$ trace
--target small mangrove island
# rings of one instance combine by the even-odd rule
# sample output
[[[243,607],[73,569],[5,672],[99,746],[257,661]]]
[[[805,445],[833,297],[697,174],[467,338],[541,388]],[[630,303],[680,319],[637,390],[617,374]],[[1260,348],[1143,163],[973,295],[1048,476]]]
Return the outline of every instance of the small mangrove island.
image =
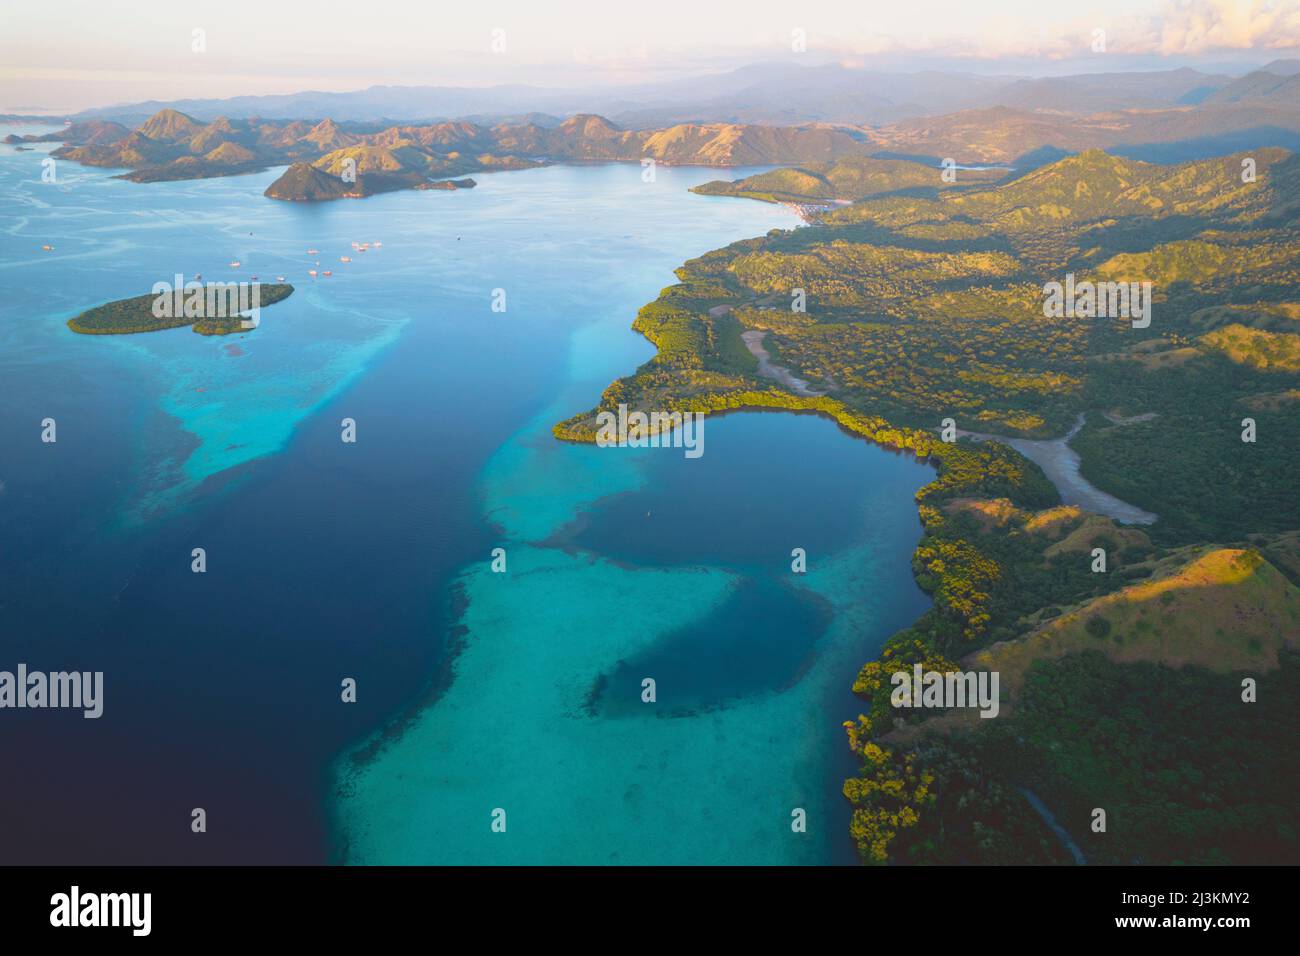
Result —
[[[275,304],[291,295],[295,287],[286,283],[178,283],[174,286],[168,283],[159,283],[151,293],[110,302],[90,309],[69,320],[66,325],[74,332],[91,335],[129,334],[156,331],[189,325],[199,334],[220,335],[249,330],[256,327],[261,307]]]

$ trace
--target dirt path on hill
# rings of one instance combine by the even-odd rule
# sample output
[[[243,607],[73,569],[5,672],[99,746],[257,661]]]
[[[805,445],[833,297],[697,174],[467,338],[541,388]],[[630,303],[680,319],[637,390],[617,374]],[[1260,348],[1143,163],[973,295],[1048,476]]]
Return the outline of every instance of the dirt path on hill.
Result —
[[[1033,440],[1000,436],[974,432],[958,431],[958,437],[967,436],[979,441],[994,440],[1010,446],[1039,465],[1058,490],[1064,503],[1078,506],[1088,511],[1105,515],[1125,524],[1153,524],[1158,516],[1121,500],[1092,485],[1080,474],[1080,457],[1068,444],[1083,426],[1086,417],[1081,413],[1070,431],[1061,438],[1045,440]]]

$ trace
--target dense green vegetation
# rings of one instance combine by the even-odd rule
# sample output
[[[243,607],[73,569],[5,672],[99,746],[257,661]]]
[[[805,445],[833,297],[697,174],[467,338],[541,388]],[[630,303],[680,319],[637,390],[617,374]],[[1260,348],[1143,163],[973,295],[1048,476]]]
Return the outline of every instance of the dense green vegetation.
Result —
[[[864,763],[871,772],[846,784],[865,857],[876,862],[1042,863],[1071,861],[1025,801],[1023,787],[1050,805],[1090,864],[1294,864],[1300,856],[1300,807],[1294,798],[1300,763],[1292,732],[1300,715],[1300,657],[1284,655],[1282,668],[1261,677],[1259,704],[1243,704],[1239,674],[1215,674],[1195,667],[1177,670],[1145,663],[1119,664],[1094,651],[1033,665],[1015,712],[973,733],[924,736],[913,750],[864,744]],[[924,795],[905,794],[913,821],[905,826],[892,822],[905,799],[881,794],[871,784],[910,775],[929,779]],[[1106,832],[1092,831],[1093,808],[1106,810]]]
[[[1078,441],[1086,475],[1101,487],[1160,515],[1159,533],[1174,541],[1300,527],[1300,496],[1285,494],[1284,463],[1300,459],[1300,371],[1293,366],[1297,326],[1294,290],[1300,282],[1300,231],[1289,216],[1300,181],[1300,159],[1278,150],[1259,150],[1257,181],[1240,182],[1240,156],[1162,168],[1092,152],[1068,158],[1004,184],[924,197],[894,195],[864,200],[823,215],[821,227],[773,233],[700,256],[678,269],[679,282],[642,310],[633,325],[660,349],[637,373],[610,386],[601,408],[623,401],[649,408],[735,408],[758,386],[770,388],[735,344],[741,331],[764,330],[767,352],[851,414],[882,417],[895,427],[934,430],[948,416],[964,429],[1038,438],[1062,434],[1081,412],[1089,412],[1089,429]],[[1138,329],[1126,318],[1045,317],[1043,285],[1069,275],[1092,281],[1150,281],[1153,287],[1152,322]],[[1131,467],[1151,440],[1170,452],[1163,467]],[[1253,448],[1239,441],[1242,417],[1256,417],[1262,434]],[[1225,523],[1200,510],[1235,509],[1242,520]],[[1106,425],[1105,413],[1152,419],[1127,425]],[[1232,493],[1206,496],[1211,480]],[[805,311],[792,311],[797,289],[802,291]],[[560,429],[582,431],[580,415]],[[1234,324],[1269,335],[1238,332]]]
[[[851,432],[935,463],[938,477],[917,494],[924,533],[913,557],[914,574],[935,605],[864,667],[854,687],[867,711],[845,727],[863,770],[843,788],[853,807],[853,836],[867,862],[1071,862],[1072,854],[1030,799],[1040,800],[1089,859],[1104,862],[1295,862],[1300,771],[1288,735],[1296,716],[1300,594],[1277,569],[1300,579],[1300,372],[1295,363],[1300,336],[1300,233],[1295,218],[1300,159],[1278,150],[1257,150],[1258,179],[1241,181],[1241,155],[1160,168],[1089,151],[996,186],[927,192],[829,175],[830,166],[781,171],[710,192],[778,199],[859,200],[821,214],[820,225],[739,242],[692,260],[633,323],[659,350],[635,374],[609,385],[596,408],[554,426],[558,438],[592,441],[597,411],[623,404],[646,411],[781,408],[827,414]],[[1074,441],[1087,479],[1160,518],[1144,532],[1064,506],[1040,470],[1003,444],[942,443],[937,430],[945,417],[967,430],[1036,438],[1062,434],[1084,412],[1088,423]],[[933,670],[1002,669],[1003,716],[987,721],[929,710],[902,717],[888,703],[889,675],[918,661]],[[1044,284],[1073,280],[1152,283],[1151,324],[1135,328],[1131,316],[1045,315]],[[825,394],[797,395],[762,377],[739,337],[757,329],[771,358]],[[1273,704],[1242,704],[1239,694],[1243,663]],[[1110,814],[1106,835],[1088,829],[1094,806]],[[1107,552],[1105,574],[1092,570],[1092,548]],[[1255,441],[1241,440],[1247,417],[1254,422]]]
[[[140,333],[192,325],[194,330],[202,334],[225,334],[245,330],[238,315],[224,314],[183,314],[160,317],[154,315],[154,306],[159,297],[152,293],[106,303],[86,311],[67,321],[69,328],[78,333],[95,335]],[[287,298],[295,289],[290,283],[259,284],[259,307],[266,307]],[[209,312],[205,296],[203,310]],[[235,310],[224,307],[221,311],[228,313]]]
[[[1083,398],[1095,407],[1115,406],[1131,412],[1155,413],[1156,418],[1118,426],[1095,414],[1072,445],[1081,454],[1083,475],[1126,501],[1162,515],[1152,532],[1163,541],[1236,541],[1249,533],[1281,531],[1300,527],[1296,466],[1300,459],[1300,401],[1272,401],[1278,391],[1295,384],[1296,376],[1281,376],[1281,382],[1217,356],[1206,355],[1157,369],[1132,361],[1096,363],[1090,370]],[[1242,419],[1254,418],[1258,437],[1254,443],[1242,442]]]

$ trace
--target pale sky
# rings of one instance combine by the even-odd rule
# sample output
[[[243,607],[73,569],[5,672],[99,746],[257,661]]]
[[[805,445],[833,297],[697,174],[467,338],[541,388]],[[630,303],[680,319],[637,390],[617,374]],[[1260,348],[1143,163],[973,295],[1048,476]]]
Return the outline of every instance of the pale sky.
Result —
[[[356,89],[382,84],[481,86],[509,83],[573,87],[653,81],[712,73],[759,61],[835,62],[891,69],[941,67],[1025,73],[1243,63],[1242,69],[1280,57],[1300,56],[1300,0],[1080,0],[1066,4],[1037,0],[477,0],[445,4],[432,0],[199,0],[61,0],[51,3],[3,0],[0,36],[0,111],[64,111],[139,100]],[[1093,29],[1105,29],[1109,62],[1088,56]],[[795,29],[806,32],[807,51],[796,55],[791,40]],[[504,31],[504,52],[492,51],[493,30]],[[194,30],[203,30],[205,51],[194,52]],[[1090,62],[1079,70],[1069,68],[1076,58]]]

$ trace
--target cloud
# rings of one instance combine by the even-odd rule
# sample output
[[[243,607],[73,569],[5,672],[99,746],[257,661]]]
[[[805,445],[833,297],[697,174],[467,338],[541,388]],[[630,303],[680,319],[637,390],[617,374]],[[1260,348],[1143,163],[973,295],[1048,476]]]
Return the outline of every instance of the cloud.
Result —
[[[1251,49],[1270,50],[1300,47],[1300,3],[1283,0],[1276,2],[1261,0],[1176,0],[1167,4],[1158,21],[1158,28],[1142,48],[1133,52],[1151,52],[1168,55],[1209,53],[1219,51]]]
[[[1107,53],[1159,56],[1188,56],[1256,50],[1261,51],[1300,50],[1300,0],[1167,0],[1157,11],[1118,17],[1080,13],[1050,29],[1031,34],[1011,19],[991,17],[982,34],[917,40],[881,37],[847,43],[831,41],[825,45],[838,49],[842,63],[854,63],[864,56],[887,54],[917,54],[974,59],[1033,58],[1056,60],[1087,55],[1093,48],[1095,31],[1104,30]]]

